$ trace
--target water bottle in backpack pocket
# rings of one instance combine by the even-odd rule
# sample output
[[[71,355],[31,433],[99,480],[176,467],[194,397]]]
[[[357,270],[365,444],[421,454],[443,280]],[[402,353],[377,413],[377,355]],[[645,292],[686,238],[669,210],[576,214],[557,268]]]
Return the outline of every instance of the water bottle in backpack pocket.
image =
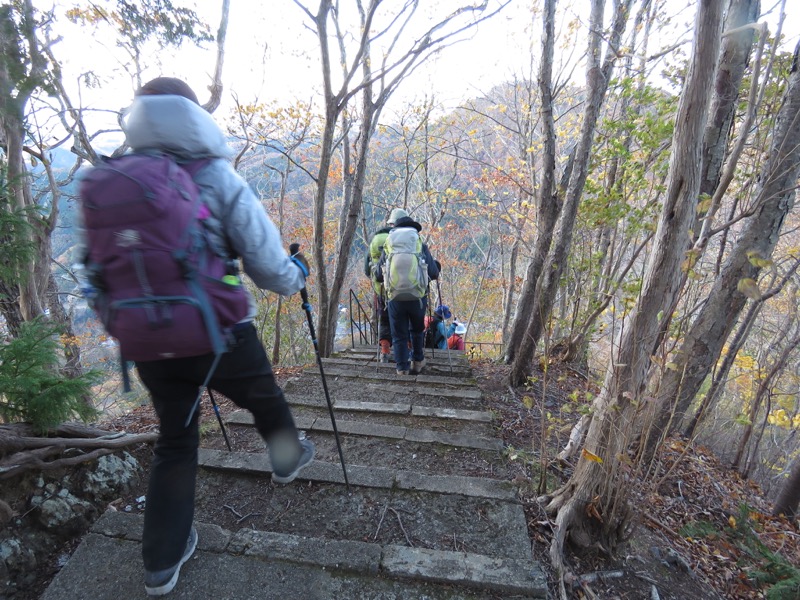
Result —
[[[90,281],[98,291],[91,303],[110,335],[118,339],[123,360],[143,361],[201,355],[212,352],[220,355],[227,350],[230,329],[248,314],[248,296],[241,283],[232,271],[232,261],[211,244],[205,222],[212,215],[200,199],[200,192],[192,177],[209,161],[201,160],[181,166],[169,155],[130,154],[107,160],[87,172],[80,185],[81,208],[86,234],[86,267]]]

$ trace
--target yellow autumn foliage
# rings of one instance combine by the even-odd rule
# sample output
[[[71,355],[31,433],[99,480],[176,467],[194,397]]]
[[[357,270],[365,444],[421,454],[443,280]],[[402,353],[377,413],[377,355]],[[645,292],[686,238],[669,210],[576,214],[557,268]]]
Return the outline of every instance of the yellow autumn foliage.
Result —
[[[791,418],[785,409],[781,408],[771,412],[768,417],[768,423],[772,425],[786,429],[796,429],[800,428],[800,414],[795,414]]]

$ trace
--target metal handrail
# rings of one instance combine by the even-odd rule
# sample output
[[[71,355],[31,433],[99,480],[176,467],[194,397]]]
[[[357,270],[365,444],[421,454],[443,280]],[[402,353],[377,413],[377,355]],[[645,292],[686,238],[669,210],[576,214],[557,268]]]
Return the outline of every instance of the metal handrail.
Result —
[[[377,343],[374,329],[371,325],[370,317],[362,305],[353,289],[350,289],[349,299],[350,311],[349,309],[350,317],[351,347],[355,348],[355,343],[356,329],[358,332],[359,342],[362,344],[373,344]]]
[[[503,344],[496,342],[486,342],[465,340],[465,353],[470,359],[485,358],[497,359],[501,356],[503,348]]]

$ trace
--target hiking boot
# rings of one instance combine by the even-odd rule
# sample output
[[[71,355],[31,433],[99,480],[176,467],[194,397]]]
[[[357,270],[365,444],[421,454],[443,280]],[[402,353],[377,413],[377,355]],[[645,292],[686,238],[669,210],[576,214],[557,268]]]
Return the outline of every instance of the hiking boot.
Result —
[[[304,439],[299,439],[301,450],[300,457],[296,466],[291,472],[285,475],[281,475],[273,471],[272,476],[272,482],[280,484],[289,484],[295,479],[302,469],[309,465],[313,460],[315,453],[315,446],[310,440]]]
[[[396,375],[409,375],[409,371],[407,370],[403,370],[397,369],[396,373],[398,374]]]
[[[426,362],[424,358],[420,361],[412,361],[411,364],[410,374],[417,375],[421,373],[425,366]]]
[[[380,349],[380,363],[387,363],[390,361],[391,343],[388,339],[382,339],[379,341]]]
[[[174,566],[167,569],[156,571],[151,571],[145,570],[145,587],[146,593],[150,596],[159,596],[167,594],[172,591],[177,583],[181,566],[192,556],[196,548],[198,540],[198,536],[196,528],[192,525],[184,553],[180,561]]]

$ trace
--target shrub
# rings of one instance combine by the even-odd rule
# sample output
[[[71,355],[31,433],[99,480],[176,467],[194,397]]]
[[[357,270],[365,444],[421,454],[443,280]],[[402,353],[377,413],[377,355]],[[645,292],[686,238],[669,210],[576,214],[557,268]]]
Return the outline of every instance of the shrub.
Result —
[[[91,386],[99,376],[95,370],[76,378],[69,378],[60,373],[58,368],[60,359],[59,329],[57,325],[42,319],[37,319],[23,324],[19,336],[0,346],[0,419],[6,422],[29,422],[39,433],[75,417],[85,421],[95,416],[98,412],[83,399],[90,397]]]

